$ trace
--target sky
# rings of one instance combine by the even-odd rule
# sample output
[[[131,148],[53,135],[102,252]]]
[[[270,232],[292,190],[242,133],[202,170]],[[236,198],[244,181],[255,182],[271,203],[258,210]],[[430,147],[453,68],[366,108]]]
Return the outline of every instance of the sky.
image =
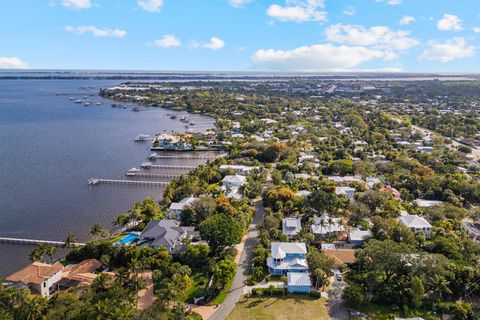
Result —
[[[353,71],[400,72],[480,72],[480,0],[0,0],[0,69],[73,69],[181,71],[266,71],[349,72]]]

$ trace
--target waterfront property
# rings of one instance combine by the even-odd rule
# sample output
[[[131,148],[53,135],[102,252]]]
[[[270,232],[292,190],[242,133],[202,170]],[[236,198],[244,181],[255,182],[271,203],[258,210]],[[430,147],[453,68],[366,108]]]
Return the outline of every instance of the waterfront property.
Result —
[[[62,271],[64,267],[61,263],[57,262],[53,264],[49,264],[38,262],[34,262],[5,278],[7,285],[11,286],[26,287],[44,297],[48,297],[58,289],[57,283],[62,277]]]
[[[192,196],[190,197],[182,199],[180,202],[172,202],[170,206],[167,214],[169,218],[173,219],[180,220],[181,216],[181,214],[185,209],[187,207],[193,203],[195,201],[199,199],[197,198]]]
[[[153,141],[152,148],[150,149],[155,150],[180,151],[192,151],[192,146],[186,142],[185,137],[178,135],[174,135],[162,134],[156,136]]]
[[[248,166],[240,165],[222,165],[218,168],[222,171],[232,170],[236,172],[237,174],[241,174],[243,175],[247,174],[256,169],[259,169],[259,167]]]
[[[151,247],[157,248],[161,246],[165,247],[170,253],[175,254],[182,252],[184,248],[183,241],[188,239],[189,240],[199,239],[200,235],[199,232],[193,227],[184,227],[180,226],[180,222],[176,220],[154,220],[148,223],[148,224],[140,235],[140,245],[147,245]]]
[[[271,242],[271,256],[267,258],[267,264],[270,275],[286,275],[290,272],[308,272],[308,267],[306,259],[307,250],[305,243],[293,242],[288,243],[282,242]]]
[[[70,265],[65,267],[63,271],[62,278],[57,284],[60,290],[66,290],[80,286],[86,286],[91,285],[98,275],[96,272],[102,268],[102,264],[99,260],[93,259],[87,259],[75,265]]]

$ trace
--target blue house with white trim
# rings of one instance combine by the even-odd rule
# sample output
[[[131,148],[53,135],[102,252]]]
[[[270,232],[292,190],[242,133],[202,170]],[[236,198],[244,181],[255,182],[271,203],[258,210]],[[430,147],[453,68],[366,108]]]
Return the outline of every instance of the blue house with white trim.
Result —
[[[309,293],[311,290],[311,286],[312,286],[310,277],[310,273],[306,272],[288,272],[287,276],[288,280],[287,285],[288,292],[293,293]]]
[[[287,275],[288,272],[308,272],[308,267],[306,259],[307,250],[305,243],[293,242],[288,243],[280,242],[271,242],[271,256],[267,258],[267,264],[270,275]]]

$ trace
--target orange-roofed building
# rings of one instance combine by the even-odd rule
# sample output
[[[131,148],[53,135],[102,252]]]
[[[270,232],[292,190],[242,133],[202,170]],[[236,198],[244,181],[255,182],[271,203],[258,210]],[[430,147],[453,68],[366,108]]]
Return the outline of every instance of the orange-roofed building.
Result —
[[[385,192],[390,194],[395,198],[398,200],[401,200],[401,193],[396,189],[390,186],[386,186],[388,187],[383,187],[378,190],[381,192]]]
[[[13,286],[23,287],[27,287],[31,290],[45,297],[49,297],[58,287],[57,283],[62,279],[64,266],[61,263],[57,262],[53,264],[48,264],[39,262],[35,262],[29,265],[12,274],[5,279],[7,283]]]

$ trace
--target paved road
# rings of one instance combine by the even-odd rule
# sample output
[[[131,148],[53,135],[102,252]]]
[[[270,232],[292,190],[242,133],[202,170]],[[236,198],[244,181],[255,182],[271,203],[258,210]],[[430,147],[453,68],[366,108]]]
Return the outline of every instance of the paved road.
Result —
[[[348,311],[343,302],[342,296],[346,283],[343,281],[338,281],[335,276],[328,293],[328,305],[330,317],[333,320],[345,320],[349,319],[349,315]],[[337,273],[338,271],[334,272]]]
[[[257,225],[262,223],[264,216],[264,210],[262,200],[255,201],[255,214],[253,222],[249,227],[247,238],[246,237],[244,248],[237,267],[237,271],[232,284],[231,290],[225,300],[208,320],[224,320],[231,312],[242,295],[249,269],[251,253],[257,241]]]

